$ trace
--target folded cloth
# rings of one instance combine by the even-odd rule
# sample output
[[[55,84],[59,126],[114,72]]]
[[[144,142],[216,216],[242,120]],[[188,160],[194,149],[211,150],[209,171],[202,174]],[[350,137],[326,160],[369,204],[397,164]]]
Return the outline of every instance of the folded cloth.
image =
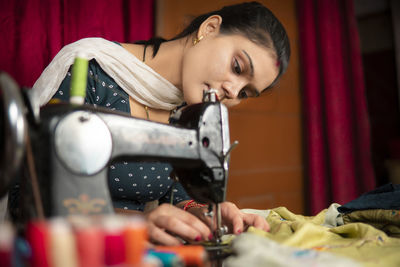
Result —
[[[322,211],[315,216],[306,216],[294,214],[284,207],[271,209],[266,219],[271,228],[270,232],[262,231],[253,227],[248,228],[248,232],[252,232],[264,237],[275,241],[281,244],[305,250],[313,250],[321,252],[328,252],[344,258],[351,259],[359,263],[363,266],[374,267],[382,266],[389,267],[396,267],[400,266],[400,238],[390,237],[384,232],[370,225],[363,223],[350,223],[335,227],[325,227],[327,209]],[[316,253],[307,252],[308,255],[319,257]],[[256,244],[249,247],[255,249]],[[282,252],[282,257],[286,257],[286,254]],[[325,265],[313,265],[316,266],[327,266]],[[338,264],[335,266],[342,266]]]
[[[400,210],[400,185],[386,184],[362,195],[354,200],[351,201],[337,208],[340,213],[347,213],[352,212],[358,210],[375,209],[379,209]]]
[[[322,225],[330,228],[339,226],[344,224],[343,220],[342,215],[338,210],[338,209],[340,206],[340,204],[334,203],[330,205],[325,214],[325,220],[323,224]]]
[[[360,222],[365,223],[371,225],[376,228],[381,230],[389,236],[396,237],[400,237],[400,210],[390,210],[376,209],[378,210],[372,209],[374,210],[362,210],[350,212],[351,213],[342,214],[341,218],[342,218],[344,224]]]

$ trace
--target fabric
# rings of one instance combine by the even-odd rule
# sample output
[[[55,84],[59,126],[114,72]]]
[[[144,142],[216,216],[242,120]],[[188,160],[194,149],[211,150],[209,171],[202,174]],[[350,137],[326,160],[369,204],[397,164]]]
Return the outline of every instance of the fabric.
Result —
[[[277,242],[283,245],[305,250],[312,250],[331,253],[341,257],[345,257],[357,262],[363,266],[387,266],[391,267],[400,266],[400,239],[396,238],[390,237],[382,231],[370,225],[363,223],[351,223],[336,227],[329,228],[322,225],[325,221],[326,209],[322,211],[315,216],[306,216],[294,214],[284,207],[279,207],[270,211],[267,220],[271,228],[270,232],[266,232],[250,227],[248,232],[254,233]]]
[[[305,142],[308,157],[307,161],[308,193],[309,191],[308,204],[310,210],[306,212],[313,216],[333,203],[344,204],[375,187],[375,178],[371,160],[370,127],[367,109],[358,32],[354,12],[353,1],[341,0],[322,1],[306,0],[300,0],[297,5],[298,9],[301,66],[303,81],[303,100],[305,128]]]
[[[7,72],[15,79],[20,86],[32,87],[34,83],[51,60],[62,47],[83,38],[90,37],[99,37],[120,42],[132,42],[136,40],[147,40],[153,36],[154,24],[154,0],[143,0],[59,0],[0,0],[0,40],[4,40],[0,45],[0,70]]]
[[[235,239],[232,245],[233,256],[228,257],[224,262],[224,266],[229,267],[241,267],[245,266],[258,267],[296,267],[300,266],[305,267],[317,267],[321,266],[328,267],[361,267],[362,265],[353,260],[330,253],[318,251],[310,249],[301,249],[281,244],[270,239],[265,238],[261,235],[250,233],[244,233]]]
[[[387,184],[364,194],[357,198],[349,202],[344,205],[340,205],[336,203],[332,204],[327,210],[325,216],[325,222],[322,224],[327,227],[335,227],[346,224],[356,222],[360,222],[368,224],[383,231],[389,236],[400,237],[400,194],[400,185]]]
[[[183,102],[183,96],[182,91],[177,88],[132,54],[121,46],[113,42],[100,38],[85,38],[62,48],[52,61],[46,68],[33,86],[31,97],[34,106],[43,105],[47,103],[56,92],[70,67],[73,63],[76,56],[81,55],[89,60],[95,58],[97,62],[101,67],[126,93],[139,102],[149,107],[167,110],[173,110]]]
[[[325,219],[323,224],[321,225],[328,227],[336,227],[344,224],[343,219],[340,212],[339,213],[338,209],[340,206],[339,204],[335,203],[334,203],[330,205],[325,214]]]
[[[113,204],[115,208],[140,210],[143,211],[145,203],[154,200],[158,200],[162,203],[169,203],[171,194],[173,192],[173,204],[190,199],[180,183],[175,183],[170,177],[172,167],[169,163],[129,162],[124,161],[113,164],[109,166],[108,181],[110,193],[113,200]],[[90,60],[89,65],[87,80],[88,79],[85,103],[100,106],[130,114],[129,97],[127,93],[100,67],[96,60]],[[71,68],[70,68],[55,95],[53,97],[63,101],[69,101],[69,91],[71,79]]]
[[[353,211],[371,209],[389,209],[400,210],[400,185],[390,184],[386,184],[362,195],[359,197],[339,207],[338,211],[342,213],[348,213]]]
[[[348,213],[342,215],[343,224],[347,224],[351,223],[360,222],[365,223],[385,232],[389,236],[400,238],[400,210],[393,210],[371,209],[368,210],[361,210],[355,211]]]
[[[241,210],[243,213],[256,214],[264,218],[265,219],[267,218],[271,210],[265,210],[249,209],[241,209]]]
[[[359,222],[367,224],[372,226],[384,232],[389,236],[394,237],[400,237],[400,210],[398,209],[394,210],[390,209],[374,209],[358,210],[352,211],[345,213],[341,213],[337,210],[340,206],[339,204],[333,203],[327,210],[325,214],[325,222],[321,225],[329,228],[336,227],[346,224]]]

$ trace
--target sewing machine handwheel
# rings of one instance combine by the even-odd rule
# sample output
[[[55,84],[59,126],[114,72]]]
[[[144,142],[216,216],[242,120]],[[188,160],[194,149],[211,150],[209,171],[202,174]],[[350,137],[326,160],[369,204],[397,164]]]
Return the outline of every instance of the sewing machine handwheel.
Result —
[[[9,75],[3,72],[0,72],[0,106],[2,110],[0,118],[0,181],[0,197],[4,196],[7,192],[19,168],[24,157],[27,131],[27,125],[24,113],[24,102],[18,85]]]

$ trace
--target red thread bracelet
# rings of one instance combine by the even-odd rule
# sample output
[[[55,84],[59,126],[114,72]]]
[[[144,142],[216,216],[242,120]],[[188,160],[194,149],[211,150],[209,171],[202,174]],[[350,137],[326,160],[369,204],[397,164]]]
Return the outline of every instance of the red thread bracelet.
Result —
[[[191,200],[189,201],[184,205],[183,210],[187,211],[189,209],[195,207],[202,207],[206,206],[205,204],[201,204],[194,201],[195,200]]]

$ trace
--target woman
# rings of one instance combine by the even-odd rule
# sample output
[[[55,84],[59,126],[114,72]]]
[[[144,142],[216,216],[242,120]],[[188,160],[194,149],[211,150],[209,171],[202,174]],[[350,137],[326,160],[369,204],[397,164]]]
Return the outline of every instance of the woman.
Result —
[[[288,37],[282,25],[267,8],[256,2],[229,6],[197,17],[184,31],[171,40],[165,40],[158,38],[147,41],[140,41],[133,44],[112,42],[97,38],[84,39],[63,48],[46,69],[35,84],[33,90],[34,99],[42,105],[48,102],[51,97],[69,100],[70,67],[76,54],[82,51],[90,58],[86,103],[103,106],[121,111],[128,112],[133,116],[163,123],[168,123],[171,112],[184,103],[188,105],[201,102],[204,90],[212,88],[217,90],[218,99],[227,106],[234,106],[249,97],[256,97],[275,84],[287,68],[290,52]],[[189,241],[211,240],[210,221],[204,217],[205,207],[192,201],[179,184],[174,184],[170,177],[171,165],[160,163],[133,163],[123,162],[109,166],[109,186],[116,211],[144,210],[146,202],[157,200],[161,203],[172,201],[174,205],[162,204],[150,211],[145,212],[148,221],[151,240],[158,243],[173,245],[181,243],[175,235]],[[221,204],[222,219],[232,233],[238,234],[251,225],[267,231],[269,227],[264,219],[256,215],[242,213],[234,204],[226,202]],[[171,189],[174,195],[170,200]]]

